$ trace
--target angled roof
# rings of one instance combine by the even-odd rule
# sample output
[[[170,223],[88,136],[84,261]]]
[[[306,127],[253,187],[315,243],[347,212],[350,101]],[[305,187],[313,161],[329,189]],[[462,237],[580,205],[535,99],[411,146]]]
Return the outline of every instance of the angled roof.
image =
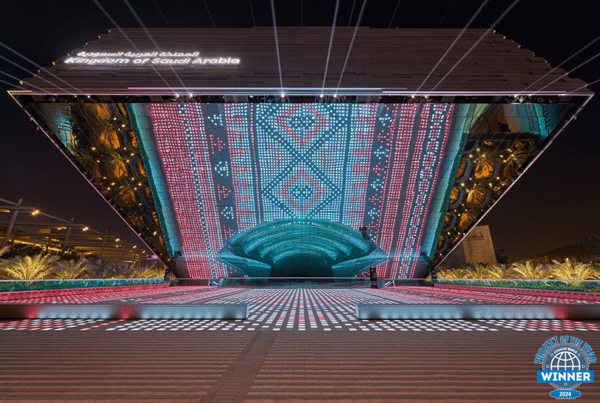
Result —
[[[331,31],[331,27],[277,27],[283,88],[287,91],[328,88],[340,87],[341,93],[404,94],[511,94],[523,91],[534,92],[541,90],[540,94],[563,94],[573,92],[588,96],[592,94],[579,79],[567,77],[565,70],[551,68],[547,61],[500,34],[486,29],[467,29],[450,50],[451,45],[461,33],[461,29],[383,29],[359,28],[340,84],[340,77],[348,52],[354,28],[336,27],[325,85],[323,79]],[[24,80],[18,90],[28,89],[35,93],[76,94],[127,94],[131,95],[168,94],[184,91],[194,94],[220,93],[225,94],[244,94],[278,92],[281,86],[274,33],[271,27],[235,28],[216,29],[200,28],[179,29],[153,28],[146,31],[140,28],[114,29],[57,60],[52,67]],[[221,64],[208,62],[182,65],[134,65],[132,59],[128,64],[99,65],[72,64],[80,53],[159,52],[198,52],[200,59],[225,58],[239,59],[239,64]],[[456,64],[480,39],[480,41],[460,63]],[[451,73],[439,83],[452,68]]]

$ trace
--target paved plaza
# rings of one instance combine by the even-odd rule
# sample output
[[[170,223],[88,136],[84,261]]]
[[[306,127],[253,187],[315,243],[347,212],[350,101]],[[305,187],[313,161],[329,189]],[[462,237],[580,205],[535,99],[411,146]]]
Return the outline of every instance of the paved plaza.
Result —
[[[205,304],[250,303],[250,316],[244,320],[175,320],[33,319],[0,321],[0,339],[3,349],[0,359],[0,402],[239,402],[252,403],[485,401],[489,402],[530,401],[551,401],[551,385],[536,384],[535,352],[547,339],[559,335],[575,336],[600,349],[600,321],[552,320],[358,320],[355,315],[356,303],[440,304],[483,303],[593,304],[593,301],[474,292],[439,290],[428,288],[389,288],[384,290],[319,288],[307,289],[172,287],[167,289],[127,294],[98,294],[58,297],[45,303],[74,303]],[[580,385],[581,400],[599,400],[600,388],[597,384]]]

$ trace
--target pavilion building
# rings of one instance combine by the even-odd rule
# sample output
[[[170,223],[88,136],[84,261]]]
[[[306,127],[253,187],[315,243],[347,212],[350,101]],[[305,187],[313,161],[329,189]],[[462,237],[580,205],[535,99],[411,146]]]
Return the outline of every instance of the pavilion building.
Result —
[[[278,275],[285,275],[285,261],[321,267],[330,275],[352,276],[376,264],[378,275],[388,278],[421,278],[429,268],[421,253],[427,254],[438,265],[467,235],[593,96],[584,83],[501,35],[484,29],[439,29],[359,29],[350,51],[353,28],[336,28],[332,49],[328,55],[331,27],[278,27],[278,48],[270,26],[245,29],[114,29],[64,56],[8,93],[146,244],[166,263],[178,250],[177,276],[197,278],[268,275],[276,265]]]

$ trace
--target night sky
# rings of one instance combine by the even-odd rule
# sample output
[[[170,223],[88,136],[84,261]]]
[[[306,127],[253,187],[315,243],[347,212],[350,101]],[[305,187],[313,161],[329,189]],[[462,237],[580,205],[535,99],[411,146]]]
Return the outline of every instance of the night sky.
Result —
[[[600,98],[594,98],[550,147],[495,206],[481,223],[490,226],[495,248],[504,249],[511,262],[600,234],[600,123]],[[99,231],[107,230],[123,239],[142,245],[136,236],[90,185],[35,126],[6,92],[0,97],[0,198],[14,201],[23,197],[25,205],[36,206],[46,213],[65,218],[75,217],[75,221]],[[0,41],[42,66],[50,66],[53,61],[105,32],[114,26],[91,0],[67,1],[20,0],[2,3],[2,23],[0,27]],[[600,2],[580,1],[561,2],[559,6],[551,6],[549,1],[521,0],[495,28],[499,32],[556,66],[600,35],[597,17],[600,13]],[[265,26],[272,26],[270,0],[260,0],[246,0],[206,0],[210,14],[202,1],[130,0],[131,4],[147,27],[212,27],[214,23],[217,28],[247,27],[254,25]],[[398,1],[371,0],[367,3],[361,25],[376,28],[388,27],[415,28],[463,28],[482,2],[461,0],[429,1],[402,0]],[[332,26],[335,0],[275,0],[277,24],[284,26]],[[489,28],[513,1],[491,0],[473,24],[473,28]],[[141,27],[121,0],[99,0],[121,27]],[[341,0],[337,26],[355,26],[362,0]],[[569,75],[590,83],[600,79],[600,56]],[[570,72],[600,51],[600,40],[562,67]],[[22,79],[32,75],[0,58],[0,71]],[[0,55],[32,72],[38,68],[0,47]],[[18,81],[0,73],[0,79],[16,86]],[[6,91],[12,86],[0,82],[0,88]],[[0,220],[8,220],[8,214],[2,214]],[[600,83],[589,88],[600,90]]]

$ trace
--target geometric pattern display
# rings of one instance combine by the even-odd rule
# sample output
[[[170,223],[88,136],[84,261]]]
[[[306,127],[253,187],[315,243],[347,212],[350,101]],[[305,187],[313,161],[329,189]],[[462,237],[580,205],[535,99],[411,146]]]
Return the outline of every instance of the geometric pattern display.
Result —
[[[416,263],[423,246],[424,230],[433,194],[437,191],[440,166],[446,150],[454,106],[450,104],[279,104],[272,103],[216,104],[183,103],[179,104],[148,104],[148,110],[180,232],[183,252],[189,277],[228,277],[228,267],[216,259],[216,255],[233,235],[264,222],[289,218],[324,219],[342,223],[356,229],[365,226],[371,238],[391,258],[378,266],[378,276],[409,279],[414,273]],[[442,184],[442,193],[449,184]]]
[[[360,320],[356,316],[356,304],[436,305],[441,304],[457,305],[466,304],[475,305],[484,309],[490,304],[511,305],[520,304],[528,306],[573,304],[580,305],[598,302],[581,300],[567,294],[559,299],[552,296],[503,294],[491,292],[453,291],[402,286],[398,287],[388,287],[384,290],[371,290],[364,288],[345,289],[341,288],[252,289],[204,287],[177,287],[166,288],[158,291],[135,292],[131,295],[99,294],[88,294],[90,299],[97,299],[106,304],[115,301],[144,305],[213,304],[249,304],[249,317],[243,320],[153,319],[138,320],[74,319],[31,319],[7,321],[0,321],[0,331],[128,331],[135,332],[164,331],[308,331],[356,332],[371,331],[422,332],[464,332],[477,331],[554,332],[559,331],[600,332],[599,322],[570,320],[488,319],[475,320],[445,319]],[[85,297],[76,294],[67,296],[55,296],[53,303],[80,303],[69,299]],[[11,300],[10,303],[28,302],[23,300]]]
[[[509,188],[547,144],[576,105],[565,103],[515,103],[472,103],[440,104],[276,103],[93,103],[29,103],[70,159],[146,243],[164,262],[178,250],[185,254],[177,262],[177,275],[196,278],[238,276],[231,268],[233,260],[219,260],[217,254],[236,236],[286,220],[320,221],[337,228],[341,225],[354,233],[363,226],[386,259],[377,265],[380,278],[419,278],[426,275],[427,263],[418,257],[423,251],[438,265]],[[303,237],[296,243],[306,246],[287,250],[289,261],[278,266],[276,276],[289,273],[278,269],[295,266],[302,272],[327,275],[329,268],[303,256],[314,255],[310,237]],[[351,268],[360,273],[356,257],[344,260],[345,274]]]

